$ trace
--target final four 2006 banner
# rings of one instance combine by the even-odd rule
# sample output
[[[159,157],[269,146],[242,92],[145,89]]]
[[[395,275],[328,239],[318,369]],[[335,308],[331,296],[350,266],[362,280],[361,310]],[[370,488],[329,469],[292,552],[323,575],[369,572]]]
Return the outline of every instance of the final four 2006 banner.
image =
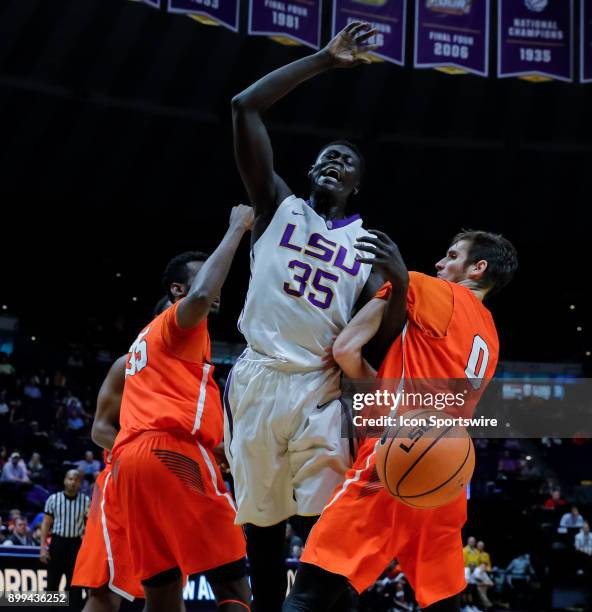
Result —
[[[565,81],[573,81],[573,22],[574,4],[573,0],[498,0],[498,77],[522,77],[536,80],[553,78]]]

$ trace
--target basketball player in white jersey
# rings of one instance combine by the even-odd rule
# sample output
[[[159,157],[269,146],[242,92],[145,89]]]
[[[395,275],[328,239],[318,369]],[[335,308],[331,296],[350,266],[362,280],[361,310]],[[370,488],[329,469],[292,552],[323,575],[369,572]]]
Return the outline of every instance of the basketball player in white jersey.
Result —
[[[366,43],[376,32],[366,23],[354,23],[345,28],[323,50],[272,72],[235,97],[232,102],[236,162],[256,214],[252,240],[250,284],[239,326],[249,345],[231,372],[225,393],[225,449],[234,478],[239,523],[245,524],[255,610],[262,612],[279,612],[286,592],[286,573],[283,556],[285,520],[294,515],[310,518],[298,520],[305,537],[352,460],[349,440],[342,438],[342,411],[340,401],[340,370],[327,363],[326,350],[349,321],[355,308],[372,297],[382,280],[371,274],[371,265],[356,262],[355,242],[364,232],[360,216],[345,214],[349,199],[359,192],[364,160],[355,145],[340,140],[323,147],[309,173],[311,192],[307,201],[296,196],[274,170],[272,148],[261,114],[302,82],[329,69],[353,66],[370,61],[363,54],[376,47]]]

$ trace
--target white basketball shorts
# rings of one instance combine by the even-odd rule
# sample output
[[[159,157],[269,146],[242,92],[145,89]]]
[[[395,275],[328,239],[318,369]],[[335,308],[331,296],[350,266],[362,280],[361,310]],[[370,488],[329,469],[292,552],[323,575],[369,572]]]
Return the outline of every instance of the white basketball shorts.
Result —
[[[351,440],[341,434],[348,429],[347,414],[343,411],[340,399],[340,373],[337,369],[302,371],[295,371],[292,365],[263,355],[247,348],[232,370],[229,376],[224,394],[225,432],[225,450],[233,474],[238,512],[236,522],[240,524],[251,523],[260,526],[271,526],[293,515],[319,515],[333,490],[342,482],[345,471],[352,465],[354,447]]]

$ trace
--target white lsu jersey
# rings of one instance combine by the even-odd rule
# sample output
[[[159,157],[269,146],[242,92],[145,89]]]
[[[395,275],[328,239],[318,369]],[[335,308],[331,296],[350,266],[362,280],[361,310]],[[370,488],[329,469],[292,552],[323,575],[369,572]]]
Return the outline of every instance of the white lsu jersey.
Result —
[[[354,245],[365,232],[358,215],[345,219],[325,220],[304,200],[291,195],[282,202],[270,223],[251,251],[251,277],[244,307],[239,322],[239,328],[252,348],[259,353],[287,362],[299,369],[316,369],[322,367],[326,349],[350,320],[354,306],[371,272],[371,265],[357,263]]]

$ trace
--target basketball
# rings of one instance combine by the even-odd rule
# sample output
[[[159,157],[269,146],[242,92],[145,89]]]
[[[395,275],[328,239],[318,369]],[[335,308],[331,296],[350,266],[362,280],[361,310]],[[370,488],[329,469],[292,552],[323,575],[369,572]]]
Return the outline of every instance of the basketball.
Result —
[[[475,455],[472,441],[464,427],[451,425],[442,426],[432,425],[432,418],[444,419],[448,416],[437,410],[418,409],[404,414],[405,422],[380,441],[376,455],[376,465],[379,478],[389,493],[405,504],[417,508],[432,508],[444,505],[454,500],[467,486],[473,473],[475,462]]]

